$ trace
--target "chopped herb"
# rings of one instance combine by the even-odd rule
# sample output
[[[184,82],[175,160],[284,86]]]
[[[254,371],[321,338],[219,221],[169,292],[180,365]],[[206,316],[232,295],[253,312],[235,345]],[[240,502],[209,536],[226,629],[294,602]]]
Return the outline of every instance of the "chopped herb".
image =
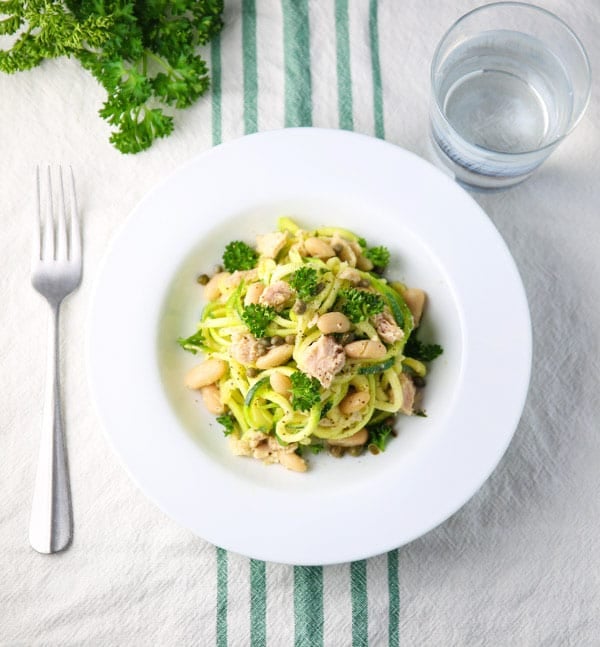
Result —
[[[233,272],[237,270],[249,270],[255,267],[257,263],[259,255],[255,250],[245,243],[241,241],[232,241],[227,245],[223,254],[223,265],[228,272]]]
[[[276,310],[270,306],[268,306],[261,304],[251,304],[244,307],[241,317],[243,321],[249,329],[252,334],[257,338],[261,338],[265,337],[267,328],[270,323],[276,316]]]
[[[306,301],[309,300],[318,293],[318,274],[316,269],[308,266],[303,266],[292,274],[289,282],[292,288],[297,292],[299,299]]]
[[[302,456],[306,453],[309,452],[315,455],[319,454],[325,448],[323,444],[311,444],[309,445],[299,445],[296,451],[298,455]]]
[[[424,362],[431,362],[443,353],[443,348],[437,344],[430,344],[420,341],[416,336],[416,329],[408,339],[404,349],[404,356]]]
[[[389,263],[390,259],[390,252],[386,247],[382,246],[368,248],[364,253],[367,258],[373,262],[374,266],[382,268],[386,267]]]
[[[369,431],[368,444],[369,448],[372,453],[377,453],[380,451],[385,451],[386,446],[393,429],[391,425],[383,423],[367,427],[368,433]]]
[[[292,384],[292,405],[294,410],[307,411],[309,410],[320,401],[320,384],[318,380],[299,371],[297,371],[290,376]]]
[[[218,423],[220,423],[223,427],[223,432],[226,437],[234,432],[234,419],[232,415],[228,413],[225,414],[219,415],[216,419]]]
[[[354,288],[339,291],[343,301],[342,306],[342,312],[355,324],[365,320],[374,315],[383,311],[385,304],[384,300],[377,294]]]
[[[359,245],[362,249],[366,249],[367,245],[367,243],[365,239],[361,237],[359,237],[357,241]]]
[[[204,339],[201,331],[197,331],[196,333],[187,338],[180,337],[177,341],[180,346],[185,350],[196,354],[198,351],[203,349]]]

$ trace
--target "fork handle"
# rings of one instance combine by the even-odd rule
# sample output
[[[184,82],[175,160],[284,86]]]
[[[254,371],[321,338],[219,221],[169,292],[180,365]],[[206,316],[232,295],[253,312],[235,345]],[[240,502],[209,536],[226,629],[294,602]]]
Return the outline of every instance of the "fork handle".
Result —
[[[68,547],[72,537],[72,507],[61,408],[59,370],[59,315],[60,303],[51,303],[52,315],[50,319],[48,353],[48,369],[46,387],[46,396],[37,471],[34,489],[29,536],[31,545],[36,551],[46,554],[58,552]]]

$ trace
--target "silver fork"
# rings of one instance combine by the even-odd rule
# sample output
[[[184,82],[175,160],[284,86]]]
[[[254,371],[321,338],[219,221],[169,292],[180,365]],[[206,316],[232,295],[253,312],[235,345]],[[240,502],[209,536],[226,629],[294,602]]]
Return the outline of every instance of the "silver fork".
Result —
[[[64,298],[79,286],[82,273],[82,260],[81,239],[73,174],[69,167],[69,200],[65,202],[65,196],[62,166],[58,170],[58,190],[53,196],[51,168],[47,168],[46,196],[42,206],[40,171],[39,166],[36,170],[36,193],[37,203],[31,274],[32,285],[49,303],[51,310],[49,334],[46,393],[41,441],[32,507],[29,537],[31,546],[40,553],[53,553],[67,548],[72,538],[72,509],[61,406],[59,371],[59,316],[60,306]]]

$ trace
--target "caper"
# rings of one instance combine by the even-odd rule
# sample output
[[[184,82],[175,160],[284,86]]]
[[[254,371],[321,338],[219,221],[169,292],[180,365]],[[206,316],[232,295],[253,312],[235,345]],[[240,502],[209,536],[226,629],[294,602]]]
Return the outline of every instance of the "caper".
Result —
[[[253,378],[257,376],[259,372],[256,368],[252,367],[248,367],[246,370],[246,373],[248,377]]]
[[[296,336],[290,334],[285,337],[285,343],[287,344],[291,344],[291,345],[295,344],[296,338]]]
[[[420,388],[424,387],[426,384],[426,382],[424,378],[420,376],[416,375],[412,377],[415,387]]]
[[[356,457],[362,454],[364,449],[364,445],[360,445],[358,446],[352,447],[348,449],[348,453],[352,456]]]
[[[370,287],[370,281],[366,279],[362,279],[357,283],[357,287],[361,287],[363,288]]]
[[[219,264],[218,264],[214,266],[213,270],[213,274],[215,274],[223,272],[223,266]]]
[[[336,458],[340,458],[344,455],[345,451],[345,448],[340,446],[328,446],[328,450],[331,456],[332,456]]]
[[[297,300],[293,308],[294,313],[299,314],[303,314],[305,313],[307,308],[307,304],[303,301],[301,300]]]
[[[336,254],[340,253],[343,249],[343,245],[339,242],[332,245],[333,250],[337,253]]]
[[[319,294],[320,293],[325,289],[326,284],[323,282],[318,282],[315,287],[315,294]]]
[[[368,448],[371,454],[376,455],[380,453],[380,451],[376,445],[372,444],[368,446]]]
[[[209,281],[210,279],[208,275],[206,274],[200,274],[197,278],[196,280],[198,284],[202,285],[206,285]]]
[[[283,344],[285,340],[280,336],[274,336],[270,338],[270,344],[273,346],[278,346]]]

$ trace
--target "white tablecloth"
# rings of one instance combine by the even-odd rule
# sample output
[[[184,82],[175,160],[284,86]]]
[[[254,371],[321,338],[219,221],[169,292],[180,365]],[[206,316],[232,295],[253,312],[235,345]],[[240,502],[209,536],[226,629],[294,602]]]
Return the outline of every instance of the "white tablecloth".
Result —
[[[110,239],[141,197],[176,166],[211,146],[211,94],[177,117],[176,133],[139,156],[122,156],[107,143],[108,127],[96,115],[104,95],[95,82],[75,61],[57,60],[25,74],[0,77],[0,273],[2,385],[0,389],[0,645],[211,645],[217,640],[216,609],[217,563],[213,547],[162,515],[131,482],[103,436],[87,384],[83,347],[93,282]],[[474,498],[445,524],[399,551],[400,644],[432,647],[600,645],[600,446],[599,434],[600,222],[600,102],[594,85],[591,103],[581,124],[534,177],[508,192],[475,196],[505,238],[521,272],[530,303],[534,336],[532,383],[524,415],[509,450],[494,474]],[[84,223],[85,273],[81,288],[64,303],[62,323],[62,374],[75,521],[75,540],[69,551],[50,557],[36,554],[28,547],[27,528],[38,444],[45,371],[47,307],[28,284],[34,164],[58,161],[73,164]],[[427,158],[428,65],[438,39],[457,17],[479,3],[469,0],[382,0],[379,4],[379,36],[386,139]],[[335,49],[327,39],[334,2],[313,2],[310,7],[313,62],[313,126],[339,127],[335,83]],[[240,4],[227,2],[226,29],[222,37],[224,140],[244,134],[241,101],[240,62],[231,43],[241,39]],[[538,0],[538,4],[561,15],[586,45],[594,71],[600,74],[600,4],[595,0]],[[268,616],[268,645],[292,645],[293,577],[289,568],[268,564],[267,577],[281,620]],[[262,65],[282,66],[280,2],[257,0],[259,75]],[[351,645],[350,617],[335,613],[335,587],[348,576],[341,566],[325,569],[326,645]],[[229,645],[249,645],[249,589],[228,604]],[[276,89],[259,97],[259,130],[284,126],[283,94]],[[374,134],[373,116],[359,92],[355,97],[354,129]],[[247,577],[248,559],[230,556],[229,582]],[[378,618],[369,616],[370,645],[388,643],[387,625],[379,631]],[[350,0],[351,26],[367,14],[367,0]],[[369,577],[385,577],[383,564],[369,560]],[[361,48],[352,52],[354,69],[360,70]],[[378,603],[373,595],[369,613]]]

